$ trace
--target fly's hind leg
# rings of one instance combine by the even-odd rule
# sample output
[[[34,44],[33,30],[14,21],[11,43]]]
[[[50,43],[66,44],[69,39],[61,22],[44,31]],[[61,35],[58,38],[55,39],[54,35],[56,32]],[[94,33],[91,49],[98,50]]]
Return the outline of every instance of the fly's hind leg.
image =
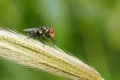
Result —
[[[33,38],[34,38],[35,40],[36,36],[34,32],[34,31],[30,32],[29,33],[30,36],[26,39]]]

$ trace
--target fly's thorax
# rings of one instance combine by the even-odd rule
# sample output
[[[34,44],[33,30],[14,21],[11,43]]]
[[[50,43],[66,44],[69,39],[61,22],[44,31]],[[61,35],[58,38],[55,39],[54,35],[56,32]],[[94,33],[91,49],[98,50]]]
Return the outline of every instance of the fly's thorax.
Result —
[[[40,37],[48,38],[50,36],[49,31],[50,33],[50,28],[48,27],[39,27],[38,32]]]

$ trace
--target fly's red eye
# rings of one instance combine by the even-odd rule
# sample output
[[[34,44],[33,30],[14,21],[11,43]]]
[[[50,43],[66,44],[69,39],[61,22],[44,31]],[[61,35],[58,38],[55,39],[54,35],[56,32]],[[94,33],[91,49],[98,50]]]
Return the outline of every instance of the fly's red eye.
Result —
[[[50,28],[50,35],[53,39],[55,36],[55,32],[54,28]]]
[[[54,28],[50,28],[50,33],[53,34],[54,34],[55,30],[54,32]]]

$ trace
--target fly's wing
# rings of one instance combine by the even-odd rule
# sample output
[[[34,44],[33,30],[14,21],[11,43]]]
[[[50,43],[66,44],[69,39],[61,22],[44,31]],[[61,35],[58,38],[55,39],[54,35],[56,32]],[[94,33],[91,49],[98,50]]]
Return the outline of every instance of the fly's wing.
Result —
[[[37,28],[29,28],[27,29],[23,29],[23,31],[30,32],[35,32],[39,29]]]
[[[38,28],[30,28],[22,30],[25,31],[29,33],[30,37],[27,38],[35,37],[34,38],[36,37],[36,33],[38,30]]]

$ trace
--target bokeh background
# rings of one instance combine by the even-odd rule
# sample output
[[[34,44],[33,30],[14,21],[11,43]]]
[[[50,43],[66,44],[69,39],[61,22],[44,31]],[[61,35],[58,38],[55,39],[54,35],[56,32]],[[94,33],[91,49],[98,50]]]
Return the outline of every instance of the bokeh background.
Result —
[[[71,55],[83,60],[83,61],[92,66],[106,79],[104,80],[120,80],[120,48],[120,0],[0,0],[0,27],[9,28],[23,34],[27,35],[26,33],[22,32],[23,29],[32,27],[36,27],[45,25],[48,26],[52,26],[55,28],[56,32],[56,45],[65,50]],[[49,73],[42,71],[40,71],[30,68],[19,65],[0,57],[0,80],[67,80],[67,79],[53,75]]]

